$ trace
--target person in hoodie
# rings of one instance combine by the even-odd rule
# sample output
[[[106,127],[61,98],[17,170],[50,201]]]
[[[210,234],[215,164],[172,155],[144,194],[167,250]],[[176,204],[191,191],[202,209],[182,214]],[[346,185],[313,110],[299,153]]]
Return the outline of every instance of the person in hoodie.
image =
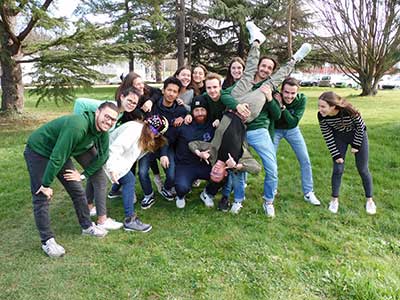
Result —
[[[55,178],[57,177],[71,197],[83,234],[99,237],[105,236],[108,232],[91,222],[85,191],[81,181],[90,176],[102,167],[108,158],[109,135],[107,131],[115,124],[118,114],[118,108],[114,103],[106,102],[101,104],[95,112],[88,112],[78,115],[69,115],[58,118],[45,124],[31,134],[28,139],[24,154],[29,174],[33,204],[33,211],[36,224],[42,243],[42,249],[49,257],[59,257],[65,255],[65,249],[55,241],[54,234],[50,226],[49,205],[53,196],[53,190],[51,186]],[[82,154],[90,150],[95,145],[98,153],[81,174],[75,168],[71,158]]]
[[[164,81],[163,90],[163,96],[157,101],[153,105],[149,115],[159,115],[166,118],[170,126],[164,135],[168,139],[168,144],[164,146],[159,150],[153,153],[146,154],[139,162],[139,179],[144,195],[144,197],[141,202],[142,209],[148,209],[155,203],[155,199],[153,190],[150,179],[149,172],[150,166],[157,158],[165,171],[166,177],[161,193],[162,196],[169,201],[173,201],[175,196],[174,186],[175,178],[175,172],[174,149],[173,145],[170,141],[171,132],[174,127],[178,127],[182,125],[187,112],[184,106],[177,103],[177,99],[179,95],[182,85],[180,80],[174,77],[169,77]]]
[[[302,188],[304,196],[304,200],[313,205],[320,205],[320,202],[315,195],[314,192],[312,169],[307,147],[299,127],[299,123],[304,114],[307,98],[303,93],[298,93],[299,85],[298,81],[294,78],[288,77],[283,81],[280,94],[275,94],[274,98],[280,102],[281,108],[281,116],[279,120],[275,121],[275,132],[273,140],[275,151],[277,151],[281,140],[285,139],[289,144],[295,153],[301,169],[301,176]]]

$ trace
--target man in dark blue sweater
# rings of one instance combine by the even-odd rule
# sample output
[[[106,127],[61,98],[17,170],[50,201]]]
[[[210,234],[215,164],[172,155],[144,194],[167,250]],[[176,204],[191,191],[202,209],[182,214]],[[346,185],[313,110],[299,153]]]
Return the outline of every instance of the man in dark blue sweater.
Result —
[[[191,189],[193,182],[198,179],[210,180],[210,175],[211,167],[206,161],[202,160],[189,149],[189,142],[197,140],[208,142],[212,140],[215,130],[208,118],[208,106],[206,101],[202,98],[197,98],[192,102],[191,109],[193,121],[190,125],[182,125],[181,127],[175,128],[171,131],[172,135],[171,141],[175,144],[175,187],[177,195],[176,200],[176,206],[179,208],[185,208],[185,196]],[[213,199],[221,184],[210,182],[202,193],[201,198],[207,207],[214,207]]]

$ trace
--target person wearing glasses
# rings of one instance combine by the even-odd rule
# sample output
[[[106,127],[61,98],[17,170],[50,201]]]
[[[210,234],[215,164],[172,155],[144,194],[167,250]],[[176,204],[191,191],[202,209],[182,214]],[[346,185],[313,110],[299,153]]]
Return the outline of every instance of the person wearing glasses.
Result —
[[[54,234],[50,226],[49,205],[53,196],[53,190],[51,186],[56,176],[69,194],[72,200],[82,230],[82,234],[99,237],[104,237],[108,232],[91,222],[86,196],[81,181],[92,175],[101,168],[108,158],[109,137],[107,132],[115,124],[118,114],[118,108],[114,103],[106,102],[100,105],[95,112],[88,112],[78,115],[69,115],[58,118],[45,124],[33,132],[28,139],[24,154],[30,178],[34,217],[40,236],[42,244],[42,249],[49,257],[59,257],[65,254],[65,249],[55,241]],[[71,159],[91,150],[92,146],[96,145],[97,154],[91,162],[85,166],[82,173],[76,170]]]
[[[121,228],[123,224],[107,217],[106,201],[107,193],[107,179],[106,175],[102,169],[100,169],[90,176],[87,181],[86,188],[86,194],[91,217],[97,215],[97,224],[105,230],[116,230]],[[136,108],[138,104],[140,95],[138,91],[133,87],[129,87],[119,93],[119,97],[115,103],[118,108],[118,114],[117,121],[110,130],[111,132],[118,126],[123,115],[127,113],[132,113]],[[104,101],[83,98],[78,98],[75,101],[73,110],[74,114],[81,114],[87,111],[94,112]],[[91,149],[91,150],[76,157],[77,161],[84,166],[90,163],[90,162],[97,154],[96,144]],[[95,201],[96,206],[93,205]]]

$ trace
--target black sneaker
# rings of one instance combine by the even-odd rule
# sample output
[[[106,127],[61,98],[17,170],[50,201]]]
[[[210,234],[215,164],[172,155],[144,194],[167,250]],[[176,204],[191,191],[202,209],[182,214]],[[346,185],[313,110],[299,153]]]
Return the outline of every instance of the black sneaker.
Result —
[[[230,207],[230,203],[228,197],[224,196],[222,196],[222,197],[218,204],[218,210],[220,210],[224,212],[228,212],[228,211]]]
[[[161,191],[161,195],[168,201],[173,201],[175,200],[175,196],[176,196],[172,189],[169,190],[164,187],[163,187]]]
[[[153,227],[149,224],[145,224],[141,222],[139,218],[135,215],[132,216],[132,217],[125,219],[124,224],[124,230],[128,231],[132,231],[149,232],[152,228]]]
[[[146,196],[142,199],[141,204],[141,208],[143,209],[147,209],[151,207],[155,202],[154,196],[153,194],[150,196]]]
[[[120,190],[116,191],[110,190],[110,192],[108,194],[108,198],[111,199],[115,198],[122,197],[122,192]]]

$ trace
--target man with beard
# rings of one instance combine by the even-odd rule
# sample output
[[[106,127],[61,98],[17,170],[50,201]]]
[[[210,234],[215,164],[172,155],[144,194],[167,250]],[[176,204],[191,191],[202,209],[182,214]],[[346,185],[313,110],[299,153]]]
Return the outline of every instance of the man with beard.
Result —
[[[109,101],[101,104],[95,112],[86,112],[80,115],[71,115],[58,118],[44,125],[32,133],[28,139],[24,154],[30,176],[33,209],[35,220],[41,239],[43,251],[50,257],[58,257],[65,254],[65,249],[55,241],[53,232],[50,227],[49,205],[54,190],[50,187],[56,176],[60,180],[72,199],[77,216],[82,229],[82,234],[100,237],[106,236],[107,231],[98,227],[91,221],[84,188],[81,181],[90,176],[102,167],[108,158],[108,149],[109,139],[107,131],[115,124],[118,113],[118,107]],[[70,157],[78,156],[90,150],[95,144],[97,151],[97,155],[81,174],[75,169]]]
[[[210,180],[210,175],[211,167],[206,161],[199,159],[199,157],[192,153],[188,145],[190,141],[200,140],[206,142],[210,142],[214,135],[215,129],[212,124],[208,119],[208,108],[207,101],[201,97],[197,97],[192,101],[191,110],[193,121],[188,125],[183,125],[177,128],[172,131],[172,137],[170,141],[174,143],[176,148],[175,155],[175,174],[176,206],[179,208],[184,208],[186,203],[185,197],[191,189],[193,182],[198,179]],[[205,190],[208,195],[215,195],[219,189],[220,185],[211,182],[206,186]],[[214,204],[211,198],[203,199],[204,204],[208,207],[213,207]]]
[[[288,142],[295,153],[301,169],[301,175],[302,187],[304,195],[304,200],[313,205],[320,205],[320,202],[315,195],[313,189],[313,181],[311,164],[305,141],[298,125],[304,113],[307,99],[303,93],[298,93],[299,84],[296,79],[289,77],[283,81],[280,95],[275,93],[274,98],[280,102],[281,106],[281,118],[275,122],[275,133],[273,141],[275,147],[275,151],[277,151],[281,139],[285,139]]]

